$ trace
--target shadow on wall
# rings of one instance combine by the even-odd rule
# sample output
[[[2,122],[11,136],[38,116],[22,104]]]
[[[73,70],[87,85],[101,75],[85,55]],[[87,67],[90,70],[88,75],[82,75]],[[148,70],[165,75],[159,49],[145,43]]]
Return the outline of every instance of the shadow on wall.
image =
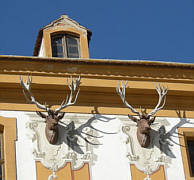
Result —
[[[99,132],[99,133],[108,134],[117,134],[115,133],[105,132],[95,128],[92,124],[95,121],[99,121],[107,123],[108,122],[114,119],[115,118],[109,118],[104,116],[100,114],[99,113],[96,106],[92,112],[90,112],[94,115],[92,117],[88,119],[85,123],[76,128],[74,121],[72,121],[68,124],[67,124],[63,122],[61,120],[59,125],[58,123],[59,133],[60,131],[59,136],[60,136],[57,143],[58,145],[64,143],[74,151],[80,154],[84,154],[83,148],[85,148],[84,144],[79,144],[79,138],[83,139],[86,143],[97,146],[101,145],[98,140],[98,139],[104,137],[95,135]],[[177,138],[179,138],[178,134],[179,133],[175,131],[180,127],[187,123],[192,124],[194,124],[188,120],[187,120],[185,111],[183,111],[183,115],[181,117],[181,112],[182,111],[178,110],[176,111],[178,118],[179,116],[180,121],[175,125],[167,132],[165,126],[163,125],[157,130],[151,129],[150,133],[151,137],[158,137],[159,139],[159,144],[157,140],[157,142],[152,142],[154,143],[147,148],[153,148],[151,147],[156,146],[158,148],[165,154],[171,158],[176,158],[175,154],[171,151],[171,147],[175,144],[175,145],[184,146],[180,144],[179,144],[172,139],[172,137]],[[87,131],[84,130],[88,128],[94,130],[95,133],[85,132]]]
[[[179,144],[172,139],[172,137],[179,138],[178,134],[179,133],[175,131],[180,127],[187,123],[192,124],[194,124],[188,120],[187,120],[186,116],[186,112],[184,110],[183,113],[182,117],[181,115],[181,111],[179,110],[176,111],[178,118],[179,116],[180,120],[176,125],[171,128],[169,132],[166,132],[165,126],[163,125],[156,131],[152,129],[151,128],[151,132],[150,132],[154,138],[155,137],[158,136],[159,138],[159,144],[155,143],[154,146],[156,146],[158,148],[165,154],[171,158],[176,158],[175,154],[171,151],[170,147],[171,147],[175,144],[179,146],[184,146],[180,144]],[[181,136],[183,136],[182,134]]]
[[[115,118],[109,118],[99,114],[99,113],[96,107],[95,107],[93,111],[92,110],[93,117],[87,120],[87,122],[83,124],[76,128],[74,121],[72,121],[68,124],[65,123],[61,121],[60,122],[58,125],[59,131],[59,138],[57,144],[58,145],[63,143],[63,142],[74,151],[77,153],[82,154],[84,154],[84,152],[82,148],[84,146],[77,143],[79,142],[79,138],[82,138],[85,142],[90,144],[93,145],[101,145],[98,141],[97,139],[104,137],[102,136],[93,135],[96,134],[98,132],[105,134],[117,134],[115,133],[105,132],[95,128],[92,124],[95,121],[99,121],[107,123],[108,122],[114,119]],[[92,129],[96,132],[93,134],[90,133],[85,131],[87,128]]]

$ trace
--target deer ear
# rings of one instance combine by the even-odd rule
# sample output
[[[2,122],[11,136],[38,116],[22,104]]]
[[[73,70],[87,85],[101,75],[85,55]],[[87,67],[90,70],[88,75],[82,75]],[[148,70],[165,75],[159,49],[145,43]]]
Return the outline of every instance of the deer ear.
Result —
[[[57,116],[57,120],[59,120],[63,118],[65,114],[65,112],[62,113]]]
[[[36,111],[36,112],[40,117],[45,118],[46,118],[46,115],[39,111]]]
[[[150,126],[153,122],[154,122],[156,117],[154,117],[150,119],[148,123],[149,123]]]
[[[137,124],[138,120],[137,118],[133,116],[128,114],[129,119],[130,119],[135,122],[136,122]]]

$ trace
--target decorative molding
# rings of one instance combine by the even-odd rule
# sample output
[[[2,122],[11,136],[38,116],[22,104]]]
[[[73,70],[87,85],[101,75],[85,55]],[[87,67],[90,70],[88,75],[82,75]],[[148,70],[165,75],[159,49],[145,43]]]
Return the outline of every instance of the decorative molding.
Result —
[[[56,29],[57,30],[59,26],[64,28],[64,32],[66,29],[72,28],[75,29],[80,32],[86,37],[87,37],[87,31],[85,29],[81,28],[80,27],[76,25],[71,22],[63,20],[59,22],[58,22],[47,28],[45,29],[48,30],[46,29],[51,30],[49,29],[55,30]]]
[[[88,144],[84,139],[78,138],[79,149],[76,152],[69,147],[66,143],[64,139],[63,134],[64,128],[61,126],[59,129],[59,140],[57,144],[55,145],[50,144],[47,140],[45,134],[45,124],[41,119],[41,118],[34,113],[27,113],[30,119],[30,121],[26,124],[26,128],[29,130],[30,138],[31,139],[34,146],[33,147],[33,154],[36,161],[40,161],[46,168],[51,169],[53,173],[58,171],[58,170],[66,165],[66,162],[71,162],[73,170],[80,169],[86,161],[87,162],[92,162],[93,160],[92,150],[92,146]],[[73,114],[66,114],[64,118],[60,121],[65,124],[67,124],[74,120],[75,126],[77,126],[82,124],[92,116],[92,115],[75,114],[71,113]],[[85,132],[89,134],[93,134],[95,132],[89,128],[85,128]],[[56,177],[53,174],[49,177],[51,178],[51,179]],[[87,137],[87,139],[91,138],[92,137]],[[83,153],[78,153],[81,151]]]
[[[69,28],[73,28],[81,32],[86,36],[87,36],[87,30],[86,28],[82,26],[78,23],[70,18],[66,15],[62,15],[60,18],[52,22],[48,25],[43,28],[46,29],[52,29],[58,26],[63,26],[64,28],[65,29],[71,27]]]
[[[151,125],[152,130],[150,132],[150,136],[151,140],[150,144],[147,148],[143,148],[139,145],[136,134],[137,128],[135,123],[129,120],[125,121],[122,121],[123,125],[121,131],[126,135],[126,139],[125,144],[126,142],[127,156],[130,164],[134,164],[137,168],[145,174],[148,176],[144,179],[146,180],[150,180],[150,175],[156,171],[157,171],[161,164],[162,165],[166,165],[167,168],[169,166],[167,166],[170,162],[170,158],[166,152],[162,151],[163,146],[164,145],[160,143],[160,134],[158,130],[159,130],[161,126],[168,126],[169,124],[167,119],[163,118],[156,118],[156,122]]]

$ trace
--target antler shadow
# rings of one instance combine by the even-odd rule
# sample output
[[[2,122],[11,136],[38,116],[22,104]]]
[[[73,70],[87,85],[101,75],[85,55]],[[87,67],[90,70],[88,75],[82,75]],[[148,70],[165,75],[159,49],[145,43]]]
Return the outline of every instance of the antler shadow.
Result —
[[[176,134],[183,136],[180,134],[178,134],[179,133],[175,131],[180,127],[187,123],[192,124],[194,124],[188,120],[187,120],[186,116],[186,112],[184,111],[183,110],[183,114],[181,117],[181,112],[180,110],[176,110],[177,115],[180,119],[180,121],[175,125],[167,132],[166,131],[165,126],[163,125],[159,128],[157,134],[158,132],[159,138],[159,147],[155,144],[157,147],[161,149],[161,151],[172,158],[176,158],[176,157],[172,151],[171,152],[170,146],[173,146],[175,144],[180,146],[184,146],[180,144],[179,144],[172,139],[172,137],[179,138],[179,136],[174,135]]]
[[[105,132],[94,127],[92,124],[95,120],[98,121],[105,122],[109,122],[109,121],[114,119],[115,118],[110,118],[103,116],[99,114],[94,114],[94,110],[92,113],[94,115],[90,118],[83,124],[76,128],[74,121],[72,121],[68,124],[66,124],[61,121],[60,120],[58,125],[59,129],[59,139],[57,144],[62,144],[63,142],[69,146],[72,150],[80,154],[84,154],[84,153],[81,147],[83,147],[83,145],[80,145],[79,142],[79,138],[83,139],[86,143],[93,145],[102,145],[94,142],[92,141],[103,137],[104,136],[96,136],[96,135],[83,131],[87,128],[89,128],[95,130],[95,132],[97,132],[105,134],[114,134],[116,133]],[[91,138],[93,140],[88,140]]]

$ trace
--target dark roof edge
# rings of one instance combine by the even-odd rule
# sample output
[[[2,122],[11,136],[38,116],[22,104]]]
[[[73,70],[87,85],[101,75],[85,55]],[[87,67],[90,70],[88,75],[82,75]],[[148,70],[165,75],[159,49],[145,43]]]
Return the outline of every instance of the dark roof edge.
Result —
[[[59,62],[77,64],[89,64],[106,65],[104,64],[111,65],[132,65],[149,66],[168,67],[176,68],[174,67],[181,68],[185,68],[194,69],[194,64],[192,63],[188,63],[170,62],[154,61],[136,60],[123,60],[105,59],[94,59],[76,58],[56,58],[50,57],[52,58],[43,57],[25,56],[20,56],[4,55],[0,55],[0,62],[1,60],[5,60],[24,61],[40,61],[55,62]]]

